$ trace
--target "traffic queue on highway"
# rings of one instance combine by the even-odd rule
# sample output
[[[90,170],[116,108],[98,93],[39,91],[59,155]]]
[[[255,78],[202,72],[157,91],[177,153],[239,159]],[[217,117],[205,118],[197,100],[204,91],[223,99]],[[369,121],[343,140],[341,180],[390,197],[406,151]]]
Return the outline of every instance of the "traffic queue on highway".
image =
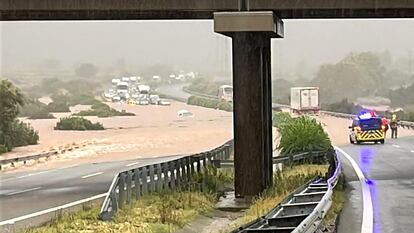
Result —
[[[145,85],[140,83],[140,77],[123,77],[120,79],[116,78],[112,79],[112,87],[108,90],[103,93],[103,97],[107,100],[113,102],[120,102],[127,103],[131,105],[147,105],[151,104],[156,105],[170,105],[170,102],[168,100],[160,98],[160,96],[155,94],[151,94],[152,91],[149,85]]]

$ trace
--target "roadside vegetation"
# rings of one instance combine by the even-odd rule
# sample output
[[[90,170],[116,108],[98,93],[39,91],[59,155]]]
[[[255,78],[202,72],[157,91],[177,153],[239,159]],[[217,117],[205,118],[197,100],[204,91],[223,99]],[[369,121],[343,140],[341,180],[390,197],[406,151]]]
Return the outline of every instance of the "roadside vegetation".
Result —
[[[38,144],[39,137],[38,133],[28,124],[24,123],[17,119],[19,114],[20,106],[25,106],[24,97],[20,90],[7,80],[1,80],[0,85],[0,153],[4,153],[10,151],[15,147]]]
[[[275,113],[273,119],[273,124],[278,130],[280,134],[280,142],[278,148],[282,155],[289,155],[297,153],[313,151],[326,151],[332,148],[331,142],[327,134],[323,129],[322,125],[314,119],[306,116],[302,116],[297,118],[292,118],[289,114],[285,113]]]
[[[77,130],[81,131],[90,130],[103,130],[105,129],[101,123],[97,122],[98,123],[93,123],[89,120],[81,117],[64,117],[66,118],[61,118],[54,128],[56,130]]]
[[[212,80],[213,79],[203,78],[197,78],[193,80],[187,88],[190,91],[196,92],[209,95],[217,96],[218,91],[221,84]]]
[[[287,167],[282,171],[278,171],[274,174],[273,179],[273,185],[264,192],[259,196],[253,200],[252,205],[246,211],[245,215],[233,223],[232,228],[237,228],[250,222],[266,214],[292,192],[296,189],[318,176],[320,177],[324,175],[328,170],[328,166],[326,165],[306,164],[308,165],[299,165],[291,167]]]
[[[334,103],[328,104],[322,106],[322,109],[328,111],[341,113],[352,114],[357,114],[361,109],[362,111],[362,106],[357,105],[351,102],[347,99],[343,99],[343,100]]]
[[[93,116],[104,117],[123,116],[135,116],[135,114],[133,113],[123,111],[121,112],[116,110],[112,108],[106,104],[99,101],[92,105],[90,110],[82,111],[72,115],[77,116]]]
[[[26,98],[25,98],[23,106],[19,106],[19,117],[26,117],[30,119],[53,119],[54,117],[50,112],[48,107],[46,104],[42,103],[36,99]]]
[[[204,169],[199,175],[193,177],[192,182],[186,187],[180,190],[152,193],[144,196],[134,202],[128,207],[117,212],[113,220],[104,222],[98,219],[99,211],[99,206],[86,206],[80,211],[75,213],[63,215],[48,225],[38,228],[20,231],[23,233],[54,233],[67,232],[71,233],[84,232],[101,232],[122,233],[126,232],[143,233],[167,233],[174,232],[193,220],[198,215],[207,214],[213,209],[222,189],[228,182],[232,182],[232,176],[227,173],[212,167]]]
[[[232,105],[229,103],[228,102],[216,99],[202,97],[194,96],[190,96],[187,101],[187,104],[192,105],[194,105],[208,108],[217,109],[230,112],[232,111]]]

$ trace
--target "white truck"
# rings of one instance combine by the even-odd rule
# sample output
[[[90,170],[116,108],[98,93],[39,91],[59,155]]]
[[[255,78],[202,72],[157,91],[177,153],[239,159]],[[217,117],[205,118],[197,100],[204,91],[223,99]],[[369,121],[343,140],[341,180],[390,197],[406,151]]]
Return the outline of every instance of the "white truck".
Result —
[[[148,95],[150,91],[150,86],[146,85],[138,85],[138,91],[140,94],[144,94]]]
[[[291,87],[290,105],[291,111],[294,113],[302,114],[306,113],[315,114],[319,114],[320,109],[319,98],[319,88],[317,87],[293,87],[292,89]]]
[[[122,82],[118,82],[116,89],[118,90],[116,91],[118,96],[122,99],[120,100],[125,100],[125,101],[129,99],[129,84],[126,82],[120,81]]]
[[[229,85],[221,85],[219,88],[218,93],[218,97],[219,99],[224,101],[229,102],[231,103],[233,100],[233,87]]]
[[[111,80],[111,83],[113,87],[114,87],[118,86],[116,85],[122,80],[115,78]]]

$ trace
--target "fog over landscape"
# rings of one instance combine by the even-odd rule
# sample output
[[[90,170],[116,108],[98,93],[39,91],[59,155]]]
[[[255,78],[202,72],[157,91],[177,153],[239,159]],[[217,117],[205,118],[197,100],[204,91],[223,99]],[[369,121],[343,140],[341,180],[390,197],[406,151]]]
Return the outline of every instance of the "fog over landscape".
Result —
[[[85,62],[94,64],[102,69],[121,63],[125,63],[127,69],[136,72],[145,67],[160,64],[170,66],[176,69],[196,70],[201,72],[224,75],[229,75],[231,68],[231,40],[213,32],[213,21],[129,21],[63,22],[1,22],[2,69],[4,75],[11,71],[41,69],[52,67],[71,70],[79,64]],[[409,58],[412,53],[412,41],[414,41],[413,20],[285,20],[285,39],[273,40],[272,47],[273,63],[275,74],[294,72],[303,72],[309,76],[316,71],[319,65],[326,63],[335,63],[351,52],[362,52],[366,51],[379,52],[389,51],[394,58]]]

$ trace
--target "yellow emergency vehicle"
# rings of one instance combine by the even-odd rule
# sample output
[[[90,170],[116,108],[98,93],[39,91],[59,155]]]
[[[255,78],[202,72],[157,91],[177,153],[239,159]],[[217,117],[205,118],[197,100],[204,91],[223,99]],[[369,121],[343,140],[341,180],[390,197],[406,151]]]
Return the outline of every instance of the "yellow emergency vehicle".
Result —
[[[377,116],[375,112],[365,112],[358,115],[353,121],[351,126],[348,127],[350,128],[349,139],[351,144],[360,144],[363,142],[371,142],[385,144],[385,131],[386,127],[383,123],[380,117]]]

